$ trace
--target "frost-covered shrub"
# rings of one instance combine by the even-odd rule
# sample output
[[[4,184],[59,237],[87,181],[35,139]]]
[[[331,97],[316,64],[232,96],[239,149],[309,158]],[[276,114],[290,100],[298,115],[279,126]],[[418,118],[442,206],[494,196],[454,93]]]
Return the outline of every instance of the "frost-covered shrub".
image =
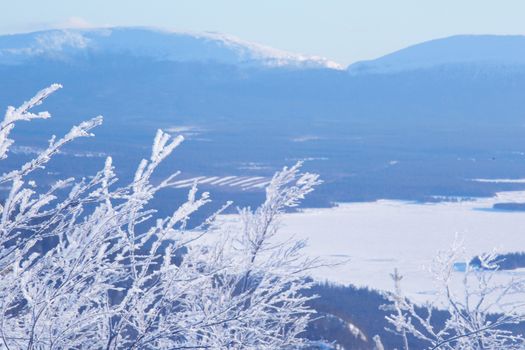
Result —
[[[235,232],[224,232],[215,219],[219,211],[190,231],[187,224],[190,216],[211,200],[208,193],[199,193],[195,185],[188,193],[187,200],[167,217],[159,217],[145,207],[158,191],[173,185],[177,173],[158,183],[152,183],[151,178],[156,168],[183,140],[182,136],[173,137],[159,130],[155,138],[150,158],[141,160],[131,184],[122,185],[117,181],[111,158],[107,158],[102,170],[87,180],[64,179],[58,181],[45,192],[38,193],[35,184],[27,179],[27,175],[44,166],[63,145],[80,137],[93,136],[89,131],[102,123],[101,116],[74,126],[61,140],[52,139],[47,149],[25,165],[2,175],[0,182],[10,186],[10,191],[0,207],[0,348],[11,349],[248,349],[282,349],[300,347],[305,341],[300,337],[312,312],[305,304],[308,298],[299,292],[310,285],[305,278],[307,271],[317,265],[317,261],[306,259],[300,253],[305,242],[281,241],[276,237],[278,216],[287,208],[294,206],[319,183],[318,176],[300,172],[300,163],[277,173],[266,189],[266,200],[258,209],[239,209],[241,223]],[[6,158],[13,141],[8,137],[16,122],[50,118],[49,112],[31,113],[31,109],[60,87],[55,83],[18,108],[9,107],[0,128],[0,158]],[[52,242],[50,248],[43,251],[36,249],[43,241]],[[212,231],[216,240],[201,240]]]

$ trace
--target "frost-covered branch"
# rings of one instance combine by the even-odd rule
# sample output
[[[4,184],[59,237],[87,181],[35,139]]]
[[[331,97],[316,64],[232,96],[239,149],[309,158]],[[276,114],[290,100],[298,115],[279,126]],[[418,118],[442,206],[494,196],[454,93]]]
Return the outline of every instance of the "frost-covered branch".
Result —
[[[9,139],[9,135],[15,125],[15,122],[20,121],[29,121],[33,119],[46,119],[52,116],[47,112],[33,113],[29,110],[39,105],[50,95],[62,87],[60,84],[52,84],[52,85],[40,91],[32,98],[28,101],[24,102],[20,107],[16,108],[12,106],[8,107],[3,121],[0,125],[0,159],[6,158],[9,147],[15,142],[11,139]]]
[[[14,170],[0,177],[0,183],[7,182],[25,176],[34,170],[43,168],[45,163],[49,162],[54,154],[58,153],[64,145],[80,137],[90,137],[95,136],[91,133],[89,133],[90,130],[102,124],[103,120],[102,115],[83,122],[77,126],[75,126],[62,138],[57,141],[52,137],[47,148],[38,155],[37,157],[23,165],[19,170]]]
[[[475,266],[467,260],[464,272],[455,272],[454,265],[463,259],[462,245],[455,243],[449,251],[439,253],[433,265],[432,272],[440,290],[439,302],[422,306],[417,306],[402,295],[400,286],[401,276],[396,272],[392,275],[395,285],[394,291],[385,295],[390,303],[385,309],[393,311],[386,319],[393,327],[392,331],[402,337],[405,350],[409,349],[408,335],[427,344],[427,349],[522,349],[525,345],[525,338],[513,332],[511,328],[525,321],[525,279],[513,279],[501,281],[498,266],[497,255],[493,253],[483,254],[478,257],[480,264]],[[433,315],[444,307],[447,317],[444,322],[434,319]],[[462,277],[459,282],[456,277]]]

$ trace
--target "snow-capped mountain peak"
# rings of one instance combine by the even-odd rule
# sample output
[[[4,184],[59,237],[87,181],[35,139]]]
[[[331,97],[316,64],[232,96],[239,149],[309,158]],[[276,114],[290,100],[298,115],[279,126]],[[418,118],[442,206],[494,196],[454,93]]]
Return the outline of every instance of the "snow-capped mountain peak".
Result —
[[[216,33],[198,33],[178,32],[149,28],[127,27],[115,27],[113,28],[87,29],[73,29],[51,30],[31,33],[0,36],[0,64],[15,64],[32,59],[44,58],[46,59],[67,60],[80,55],[91,55],[102,54],[106,55],[123,54],[163,61],[195,62],[211,62],[227,64],[268,67],[319,68],[342,69],[341,65],[322,57],[304,55],[278,50],[265,46],[241,40],[232,36]]]

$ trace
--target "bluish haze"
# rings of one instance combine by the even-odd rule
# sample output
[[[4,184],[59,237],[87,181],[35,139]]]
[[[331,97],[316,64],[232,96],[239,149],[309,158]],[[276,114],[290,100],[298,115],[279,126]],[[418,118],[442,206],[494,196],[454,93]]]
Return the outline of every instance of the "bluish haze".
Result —
[[[432,39],[458,34],[525,34],[523,19],[525,4],[522,0],[493,1],[485,0],[473,0],[457,1],[452,0],[434,1],[401,0],[397,1],[364,1],[342,0],[318,1],[313,0],[261,1],[237,0],[194,0],[190,1],[170,0],[141,1],[133,0],[92,0],[88,2],[59,0],[37,1],[20,0],[0,2],[0,34],[46,29],[59,27],[122,26],[156,26],[185,31],[214,31],[231,34],[246,40],[258,42],[281,49],[315,55],[322,55],[346,65],[359,60],[374,58],[413,44]]]
[[[105,123],[96,131],[97,139],[71,145],[46,170],[53,176],[67,177],[97,171],[105,155],[110,153],[124,176],[133,174],[133,168],[144,155],[157,128],[186,135],[188,143],[177,152],[176,160],[165,165],[166,174],[184,168],[180,186],[188,186],[198,177],[202,189],[214,193],[215,203],[234,197],[239,205],[255,205],[261,197],[260,187],[279,167],[305,159],[305,169],[323,176],[324,184],[307,199],[305,206],[328,206],[339,202],[393,199],[432,201],[450,198],[492,196],[498,191],[523,189],[522,179],[525,154],[523,111],[525,84],[524,36],[458,36],[417,45],[374,61],[352,65],[348,70],[323,68],[323,61],[304,62],[293,57],[281,57],[216,36],[195,36],[140,29],[119,28],[106,30],[52,31],[0,37],[0,106],[23,100],[42,87],[58,81],[66,87],[45,104],[55,117],[45,123],[17,125],[15,132],[24,135],[23,148],[14,148],[19,158],[10,157],[6,160],[16,162],[37,151],[51,133],[63,134],[71,125],[92,115],[105,115]],[[241,189],[232,185],[238,182],[250,187]],[[513,203],[501,202],[506,209]],[[169,201],[168,195],[158,200]]]

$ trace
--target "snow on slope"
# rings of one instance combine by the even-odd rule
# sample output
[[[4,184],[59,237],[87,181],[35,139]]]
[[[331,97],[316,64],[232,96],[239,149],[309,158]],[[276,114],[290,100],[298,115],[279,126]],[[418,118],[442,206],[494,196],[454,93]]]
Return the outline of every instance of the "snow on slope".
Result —
[[[116,28],[51,30],[31,33],[0,36],[0,64],[18,64],[30,59],[39,58],[66,60],[81,56],[122,54],[153,59],[161,61],[175,61],[186,62],[193,61],[255,66],[307,68],[320,68],[343,69],[340,65],[323,57],[309,56],[282,51],[261,45],[244,41],[231,36],[215,33],[191,33],[168,31],[148,28],[126,27],[114,27]]]
[[[213,186],[222,186],[235,187],[240,188],[244,190],[251,189],[264,189],[269,183],[271,179],[259,176],[222,176],[224,177],[214,176],[210,177],[204,176],[199,176],[181,180],[174,182],[174,188],[188,188],[194,185],[194,184],[201,185],[205,184]]]
[[[479,178],[477,179],[473,179],[471,180],[475,182],[488,183],[503,183],[516,184],[520,184],[525,183],[525,179],[485,179]]]
[[[446,38],[433,40],[414,45],[373,60],[358,62],[348,67],[348,72],[352,74],[381,73],[391,73],[429,68],[439,66],[454,64],[467,64],[507,66],[525,65],[525,36],[467,35],[460,35]]]

